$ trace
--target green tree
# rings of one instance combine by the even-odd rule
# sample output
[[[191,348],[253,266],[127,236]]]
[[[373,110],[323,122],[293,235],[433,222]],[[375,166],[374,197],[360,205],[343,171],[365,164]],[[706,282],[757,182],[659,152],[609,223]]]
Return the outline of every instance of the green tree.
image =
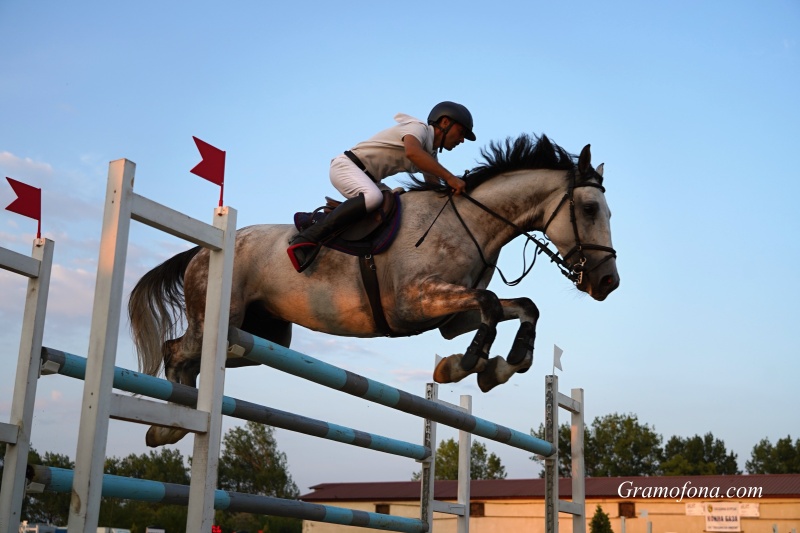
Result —
[[[645,476],[657,474],[663,453],[661,446],[662,438],[649,425],[640,423],[636,415],[632,414],[621,415],[616,413],[595,418],[590,426],[584,428],[584,462],[585,472],[588,477]],[[559,428],[558,445],[559,449],[558,476],[571,477],[571,427],[563,423]],[[530,433],[538,438],[544,438],[544,425],[540,425],[539,429]],[[532,460],[542,463],[542,458],[533,455]],[[540,472],[541,478],[545,474]]]
[[[485,445],[477,441],[473,441],[471,446],[470,467],[471,479],[504,479],[507,475],[499,457],[493,453],[487,455],[487,449]],[[459,444],[455,439],[442,440],[436,450],[435,467],[435,480],[447,480],[458,479],[458,468]],[[412,476],[412,480],[419,480],[422,472],[417,472]]]
[[[218,471],[219,475],[218,484],[220,489],[259,495],[290,499],[299,498],[299,491],[289,472],[286,455],[278,450],[273,428],[248,421],[244,427],[234,427],[224,435]],[[299,533],[302,529],[302,521],[295,519],[218,511],[216,517],[216,522],[223,527],[223,531],[234,530],[263,531],[271,533]]]
[[[647,424],[640,424],[635,414],[622,415],[615,413],[593,420],[591,428],[591,433],[584,443],[586,475],[590,477],[647,476],[657,475],[663,452],[661,446],[662,438]]]
[[[598,505],[590,523],[590,533],[613,533],[609,517],[602,509],[600,505]]]
[[[660,468],[662,475],[731,475],[742,474],[737,465],[737,455],[732,452],[728,452],[723,441],[715,439],[710,432],[702,437],[698,435],[688,438],[673,436],[666,444],[664,450],[664,457]]]
[[[745,467],[748,474],[773,474],[800,473],[800,438],[793,443],[790,434],[785,438],[779,439],[774,446],[767,438],[762,439],[751,451],[751,459],[746,462]]]

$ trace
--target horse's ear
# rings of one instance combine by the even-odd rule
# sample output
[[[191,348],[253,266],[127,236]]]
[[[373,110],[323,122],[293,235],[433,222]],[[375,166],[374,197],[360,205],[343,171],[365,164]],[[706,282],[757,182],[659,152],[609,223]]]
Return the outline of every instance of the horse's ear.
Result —
[[[590,169],[591,165],[591,159],[590,144],[587,144],[582,150],[579,156],[578,169],[581,174],[585,174]]]
[[[596,169],[596,171],[601,177],[603,176],[604,164],[605,163],[601,163]]]

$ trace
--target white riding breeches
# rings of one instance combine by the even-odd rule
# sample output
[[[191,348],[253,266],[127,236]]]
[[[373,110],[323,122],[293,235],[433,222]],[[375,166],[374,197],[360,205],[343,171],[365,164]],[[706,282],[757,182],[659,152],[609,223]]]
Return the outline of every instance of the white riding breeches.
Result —
[[[359,194],[363,194],[365,198],[366,211],[371,212],[380,206],[383,200],[382,193],[376,184],[354,163],[343,154],[333,159],[330,166],[330,179],[333,186],[344,196],[349,199],[355,197]]]

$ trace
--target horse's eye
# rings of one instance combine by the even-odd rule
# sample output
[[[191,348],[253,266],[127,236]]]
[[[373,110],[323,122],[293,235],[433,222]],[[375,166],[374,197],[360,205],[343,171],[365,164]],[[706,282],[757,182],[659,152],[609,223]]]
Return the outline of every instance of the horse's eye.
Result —
[[[597,215],[599,208],[598,204],[593,202],[583,204],[583,211],[586,216],[590,217],[594,217]]]

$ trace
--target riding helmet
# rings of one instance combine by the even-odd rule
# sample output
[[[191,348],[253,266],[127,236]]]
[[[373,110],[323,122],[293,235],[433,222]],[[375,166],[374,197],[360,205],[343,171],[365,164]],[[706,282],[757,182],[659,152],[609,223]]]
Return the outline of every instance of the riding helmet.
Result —
[[[473,119],[469,110],[464,105],[449,101],[444,101],[433,107],[428,117],[428,124],[436,124],[441,118],[446,116],[459,123],[465,128],[464,137],[469,140],[475,141],[476,137],[473,131]]]

